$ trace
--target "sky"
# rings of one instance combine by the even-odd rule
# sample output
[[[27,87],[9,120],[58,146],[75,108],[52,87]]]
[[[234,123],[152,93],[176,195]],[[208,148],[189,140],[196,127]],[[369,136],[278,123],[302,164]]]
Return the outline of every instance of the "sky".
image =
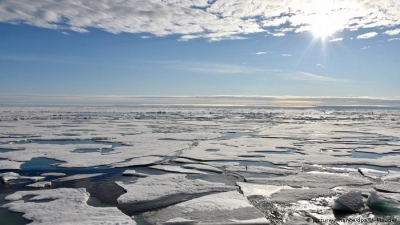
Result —
[[[400,1],[394,0],[298,0],[290,1],[262,0],[57,0],[31,1],[27,0],[0,0],[0,104],[34,98],[38,101],[45,101],[58,96],[61,100],[68,96],[82,97],[101,96],[271,96],[279,97],[286,96],[309,98],[321,97],[395,99],[400,99]]]

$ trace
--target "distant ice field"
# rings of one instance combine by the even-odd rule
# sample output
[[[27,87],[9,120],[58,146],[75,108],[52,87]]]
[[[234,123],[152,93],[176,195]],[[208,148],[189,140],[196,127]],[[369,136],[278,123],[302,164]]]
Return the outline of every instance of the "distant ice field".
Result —
[[[99,224],[106,222],[114,224],[268,224],[313,222],[318,219],[363,218],[400,219],[400,114],[400,110],[376,108],[290,108],[226,107],[152,106],[122,107],[64,107],[2,106],[0,110],[0,216],[0,224]],[[56,217],[49,208],[65,212]],[[77,207],[82,211],[74,217],[67,217],[74,214]],[[357,200],[357,205],[351,205],[349,199]]]

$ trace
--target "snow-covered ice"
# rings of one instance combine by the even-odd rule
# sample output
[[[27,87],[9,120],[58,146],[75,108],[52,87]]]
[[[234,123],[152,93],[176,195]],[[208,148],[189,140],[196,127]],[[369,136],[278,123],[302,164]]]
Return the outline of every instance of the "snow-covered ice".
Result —
[[[206,172],[198,171],[200,170],[189,169],[183,168],[179,166],[167,165],[157,165],[155,166],[149,166],[149,168],[165,171],[170,172],[180,173],[189,174],[206,174]]]
[[[373,183],[366,179],[361,178],[353,176],[348,176],[339,174],[325,173],[301,173],[296,175],[291,175],[283,177],[259,178],[246,178],[246,181],[252,183],[266,184],[275,185],[286,185],[294,187],[332,188],[340,186],[360,186],[365,185]]]
[[[97,173],[93,174],[78,174],[66,177],[60,178],[59,177],[56,181],[64,182],[67,181],[83,179],[99,176],[104,175],[104,173]]]
[[[182,174],[166,174],[164,175],[155,175],[144,178],[140,178],[134,183],[125,184],[122,182],[117,182],[118,185],[125,189],[128,192],[122,195],[118,199],[119,204],[124,205],[132,205],[133,209],[136,205],[140,205],[147,202],[153,202],[177,195],[199,194],[199,193],[228,191],[238,189],[234,186],[230,186],[220,183],[213,183],[198,179],[192,180],[186,178],[186,175]],[[177,199],[171,199],[172,202],[178,202],[182,200],[179,198]],[[171,202],[167,202],[166,204],[171,204]]]
[[[163,224],[166,222],[176,220],[186,220],[195,221],[200,224],[269,224],[269,221],[265,218],[263,214],[252,205],[248,201],[245,197],[236,191],[231,191],[223,193],[213,194],[205,196],[174,205],[158,211],[153,214],[149,214],[148,219],[152,224]]]
[[[124,214],[116,208],[110,207],[105,208],[88,206],[86,203],[89,198],[89,193],[84,188],[78,189],[61,188],[61,189],[42,190],[32,191],[20,191],[6,197],[6,200],[13,201],[2,206],[14,212],[19,212],[24,214],[24,218],[32,221],[31,225],[39,224],[43,225],[66,224],[127,224],[132,225],[136,224],[130,217]],[[21,199],[25,196],[31,196],[31,195],[35,196],[28,201],[24,201]],[[52,200],[48,202],[33,202],[39,200]]]
[[[128,214],[157,209],[159,211],[144,213],[150,221],[161,221],[166,224],[210,223],[215,221],[222,223],[264,223],[265,217],[273,223],[302,223],[312,218],[335,218],[332,212],[332,204],[336,201],[351,208],[346,193],[357,190],[365,197],[372,191],[378,191],[370,196],[371,209],[383,202],[399,202],[398,183],[400,176],[400,135],[400,110],[372,109],[321,109],[317,108],[293,109],[230,107],[190,107],[186,106],[162,107],[155,106],[109,107],[17,107],[1,106],[0,111],[0,173],[7,173],[1,178],[14,185],[3,185],[11,190],[30,189],[26,185],[51,188],[67,185],[85,186],[100,201],[113,202],[115,207],[118,199],[120,209]],[[246,210],[253,212],[255,206],[264,215],[245,218],[235,209],[228,208],[229,195],[242,204],[248,200]],[[221,216],[207,220],[208,209],[199,206],[204,204]],[[35,202],[18,200],[9,204],[47,204],[39,201]],[[187,203],[191,212],[184,215],[178,211]],[[368,216],[376,211],[367,209],[359,212],[359,216]],[[43,214],[29,210],[31,218],[38,218]],[[18,179],[30,179],[33,184],[18,181]],[[86,179],[100,174],[105,175],[97,178]],[[139,178],[125,177],[121,175],[133,175]],[[36,158],[46,159],[44,164]],[[237,193],[238,185],[243,194]],[[114,207],[117,212],[125,216]]]
[[[126,170],[121,174],[125,176],[131,176],[142,177],[146,177],[150,176],[148,174],[140,173],[139,173],[134,170]]]

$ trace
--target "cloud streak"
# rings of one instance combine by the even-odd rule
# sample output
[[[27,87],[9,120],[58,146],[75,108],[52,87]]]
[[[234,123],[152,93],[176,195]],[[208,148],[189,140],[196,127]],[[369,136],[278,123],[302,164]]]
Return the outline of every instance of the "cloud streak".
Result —
[[[323,76],[307,72],[294,72],[285,74],[283,75],[289,79],[305,81],[324,82],[350,82],[350,80],[346,79],[342,79],[334,78],[326,76]]]
[[[100,29],[114,34],[123,33],[141,33],[154,36],[179,35],[182,42],[198,38],[204,38],[210,41],[245,39],[248,34],[264,32],[280,37],[292,32],[298,33],[308,31],[310,26],[316,21],[322,12],[330,18],[336,31],[346,30],[353,31],[367,28],[392,27],[400,25],[400,5],[399,1],[385,0],[379,1],[373,0],[325,1],[323,6],[316,1],[302,0],[293,1],[259,0],[246,1],[238,0],[120,0],[65,0],[61,1],[53,0],[42,0],[38,1],[24,0],[1,0],[0,5],[0,22],[15,24],[23,24],[66,32],[72,31],[82,33],[86,33],[93,29]],[[384,33],[391,35],[399,31],[389,30]],[[372,37],[377,35],[369,35],[360,37]]]
[[[368,33],[362,34],[357,36],[356,38],[359,39],[369,39],[377,36],[379,34],[376,32],[370,32]]]

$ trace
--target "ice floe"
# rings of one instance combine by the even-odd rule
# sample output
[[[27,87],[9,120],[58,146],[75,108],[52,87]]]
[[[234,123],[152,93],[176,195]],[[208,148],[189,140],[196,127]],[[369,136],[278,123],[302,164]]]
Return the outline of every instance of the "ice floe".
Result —
[[[195,221],[200,224],[269,224],[269,222],[260,211],[250,204],[246,198],[236,191],[231,191],[223,193],[213,194],[194,199],[159,210],[153,214],[149,214],[146,218],[153,224],[163,224],[166,222],[173,220],[188,220],[191,222]]]
[[[46,173],[42,173],[41,176],[46,176],[44,177],[51,176],[56,176],[54,177],[62,176],[66,176],[66,174],[64,173],[52,172],[48,172]]]
[[[340,186],[359,186],[373,183],[366,179],[361,178],[352,176],[341,175],[328,173],[301,173],[296,175],[291,175],[283,177],[259,178],[246,178],[247,182],[263,184],[278,185],[287,185],[293,187],[332,188]]]
[[[189,174],[208,174],[204,172],[198,170],[190,169],[183,168],[179,166],[167,165],[156,165],[154,166],[149,166],[149,168],[165,171],[170,172],[180,173]]]
[[[353,191],[342,195],[335,200],[332,209],[341,211],[345,211],[355,213],[359,212],[363,209],[364,205],[363,199],[360,191]]]
[[[156,205],[159,207],[182,201],[182,198],[173,198],[174,196],[196,194],[200,193],[228,191],[238,189],[234,186],[229,186],[222,183],[213,183],[197,179],[193,180],[187,179],[185,174],[167,174],[163,175],[155,175],[144,178],[140,178],[134,183],[125,184],[122,182],[115,182],[128,192],[118,197],[118,202],[123,208],[129,207],[133,210],[140,211],[148,208],[147,204],[152,202],[161,201]],[[166,200],[167,197],[171,198]]]
[[[125,176],[131,176],[142,177],[146,177],[150,176],[148,174],[140,173],[139,173],[134,170],[126,170],[121,174]]]
[[[50,181],[45,181],[41,182],[37,182],[32,184],[25,185],[29,187],[42,188],[47,187],[51,187],[51,183],[52,184]]]
[[[14,212],[19,212],[24,214],[23,217],[34,222],[30,223],[31,224],[51,225],[58,224],[127,224],[132,225],[136,224],[130,217],[124,214],[116,208],[110,207],[105,208],[97,207],[93,207],[86,204],[89,198],[89,193],[83,188],[77,189],[62,188],[56,189],[30,191],[20,191],[6,197],[6,200],[13,201],[2,206]],[[28,201],[22,201],[23,196],[34,196]],[[48,202],[33,202],[41,200],[52,200]]]
[[[385,192],[396,193],[400,193],[400,183],[398,182],[393,182],[387,181],[385,182],[374,186],[374,188],[378,191]]]
[[[63,182],[67,181],[83,179],[99,176],[104,175],[104,173],[96,173],[94,174],[78,174],[66,177],[56,179],[55,181]]]
[[[209,165],[199,164],[184,164],[186,165],[181,166],[185,168],[194,169],[208,171],[219,173],[220,173],[224,172],[222,170],[215,167]]]

